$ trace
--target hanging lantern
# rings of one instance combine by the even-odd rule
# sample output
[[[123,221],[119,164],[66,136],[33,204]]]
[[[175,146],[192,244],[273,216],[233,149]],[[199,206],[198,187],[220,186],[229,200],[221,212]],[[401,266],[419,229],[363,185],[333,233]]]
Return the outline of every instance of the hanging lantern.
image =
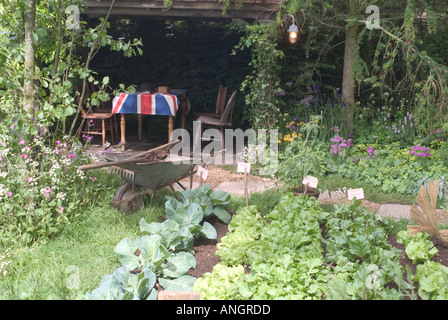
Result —
[[[298,31],[299,31],[298,27],[295,23],[294,17],[291,15],[293,21],[291,26],[290,26],[288,30],[289,36],[289,42],[292,44],[296,43],[298,38]]]

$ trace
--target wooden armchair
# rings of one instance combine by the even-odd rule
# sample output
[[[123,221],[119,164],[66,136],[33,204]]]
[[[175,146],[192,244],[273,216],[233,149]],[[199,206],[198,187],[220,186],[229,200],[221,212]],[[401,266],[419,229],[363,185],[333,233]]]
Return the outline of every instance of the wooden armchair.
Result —
[[[224,110],[225,104],[228,88],[221,85],[219,87],[216,104],[216,109],[215,113],[195,113],[196,118],[200,117],[201,116],[206,116],[215,118],[219,119]]]
[[[219,129],[221,134],[221,144],[222,150],[224,150],[225,144],[224,138],[225,134],[225,127],[232,127],[232,117],[236,96],[237,92],[235,89],[228,100],[223,112],[222,113],[219,118],[212,116],[200,116],[195,120],[200,123],[199,130],[200,135],[195,135],[202,138],[202,132],[203,126],[210,126],[215,127]]]

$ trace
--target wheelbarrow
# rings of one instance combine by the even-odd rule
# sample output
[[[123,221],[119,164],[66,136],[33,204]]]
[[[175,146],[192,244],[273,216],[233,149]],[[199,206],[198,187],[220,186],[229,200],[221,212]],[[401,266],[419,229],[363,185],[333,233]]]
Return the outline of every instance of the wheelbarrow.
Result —
[[[167,144],[133,155],[126,153],[109,153],[102,156],[108,161],[102,163],[80,166],[79,169],[84,170],[106,167],[110,167],[112,173],[118,173],[121,177],[121,185],[118,189],[112,202],[115,208],[121,211],[130,212],[142,209],[144,205],[143,195],[153,193],[168,186],[174,191],[173,183],[178,183],[183,189],[187,189],[179,182],[190,176],[190,190],[192,187],[192,177],[197,171],[194,167],[198,164],[190,158],[169,154],[169,150],[181,140],[177,140]],[[158,158],[158,153],[163,155]]]

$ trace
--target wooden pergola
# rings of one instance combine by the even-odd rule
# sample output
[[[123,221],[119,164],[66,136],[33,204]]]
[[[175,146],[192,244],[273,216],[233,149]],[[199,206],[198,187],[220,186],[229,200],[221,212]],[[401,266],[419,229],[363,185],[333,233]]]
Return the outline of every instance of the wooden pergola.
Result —
[[[194,19],[203,20],[229,20],[256,21],[263,22],[275,19],[275,12],[277,11],[280,0],[243,0],[242,4],[238,5],[236,1],[232,1],[231,5],[223,15],[224,4],[216,0],[173,0],[171,5],[168,9],[164,5],[164,0],[115,0],[109,15],[122,18],[130,18],[147,17],[173,19],[186,19],[190,20]],[[113,1],[109,0],[87,0],[84,9],[83,15],[91,18],[103,17],[107,15]]]
[[[235,0],[231,0],[231,4],[224,13],[224,4],[218,0],[173,0],[169,8],[165,7],[164,0],[98,0],[87,0],[82,13],[85,19],[104,17],[108,15],[112,18],[123,19],[147,19],[186,20],[221,21],[225,22],[230,21],[237,21],[243,23],[249,23],[255,21],[262,23],[269,21],[274,20],[277,12],[280,0],[242,0],[243,2],[238,5]],[[122,149],[124,152],[126,143],[125,134],[125,119],[124,114],[121,114],[121,137]],[[168,137],[173,129],[173,116],[169,116]],[[141,125],[141,115],[139,115],[139,136]]]

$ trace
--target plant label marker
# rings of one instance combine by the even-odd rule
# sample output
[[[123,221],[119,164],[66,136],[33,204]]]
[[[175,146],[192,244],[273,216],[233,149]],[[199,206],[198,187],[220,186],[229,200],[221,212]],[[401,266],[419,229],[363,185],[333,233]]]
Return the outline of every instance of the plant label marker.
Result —
[[[318,182],[318,178],[308,175],[306,176],[305,176],[302,182],[303,185],[307,185],[312,188],[317,188]]]
[[[238,163],[237,173],[238,172],[250,172],[250,170],[251,164],[249,163]]]
[[[250,163],[238,163],[237,173],[238,172],[243,172],[244,174],[244,187],[246,203],[246,206],[248,206],[248,197],[247,178],[247,173],[250,172]]]
[[[200,186],[202,186],[203,179],[204,180],[206,180],[208,175],[208,170],[207,170],[203,167],[202,166],[198,166],[196,174],[200,177]]]
[[[359,188],[357,189],[351,189],[347,190],[347,197],[350,201],[354,198],[355,198],[359,200],[364,199],[364,193],[363,188]]]

